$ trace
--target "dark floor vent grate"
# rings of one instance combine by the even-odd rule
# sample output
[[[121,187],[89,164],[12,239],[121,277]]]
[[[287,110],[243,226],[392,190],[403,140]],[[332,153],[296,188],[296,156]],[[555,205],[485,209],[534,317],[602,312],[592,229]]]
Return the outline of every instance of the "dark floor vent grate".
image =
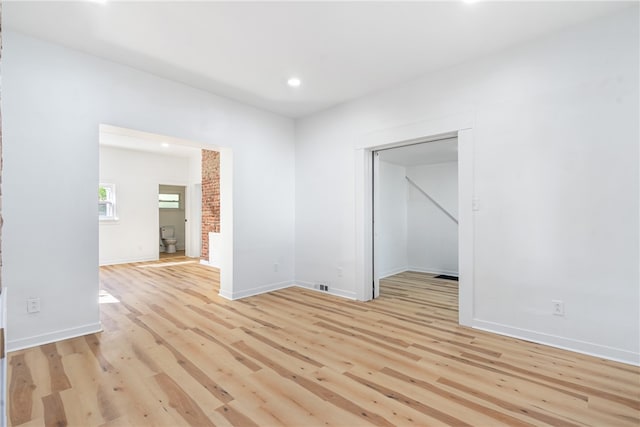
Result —
[[[443,275],[439,275],[434,277],[434,278],[439,279],[443,279],[457,281],[459,280],[457,276]]]

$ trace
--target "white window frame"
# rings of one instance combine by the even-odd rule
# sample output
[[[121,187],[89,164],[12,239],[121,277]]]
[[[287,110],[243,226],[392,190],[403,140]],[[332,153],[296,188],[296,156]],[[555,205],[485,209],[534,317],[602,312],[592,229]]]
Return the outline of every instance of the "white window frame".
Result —
[[[116,206],[116,188],[115,184],[105,183],[99,183],[99,189],[104,187],[107,191],[107,200],[100,200],[100,196],[98,199],[98,206],[102,205],[106,206],[106,215],[101,215],[99,209],[98,216],[100,221],[118,221]]]
[[[178,202],[178,207],[159,206],[159,209],[178,210],[183,210],[183,197],[181,193],[177,192],[173,191],[175,192],[159,192],[158,197],[158,202],[159,204],[163,202],[163,201],[168,202]],[[173,195],[178,196],[178,200],[177,201],[167,200],[161,200],[161,195]]]

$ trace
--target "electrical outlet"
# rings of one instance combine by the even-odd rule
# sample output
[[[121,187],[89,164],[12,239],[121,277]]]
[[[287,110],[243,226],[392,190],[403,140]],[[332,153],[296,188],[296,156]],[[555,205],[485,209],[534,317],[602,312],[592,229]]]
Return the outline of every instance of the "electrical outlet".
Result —
[[[559,300],[552,300],[552,314],[558,316],[564,316],[565,312],[564,311],[564,305],[563,301]]]
[[[273,270],[274,272],[278,272],[279,268],[279,264],[278,263],[274,263],[273,266]]]
[[[342,277],[343,275],[343,269],[342,267],[338,267],[337,270],[337,275],[338,277]]]
[[[40,312],[40,299],[38,298],[28,298],[27,301],[27,312],[30,313],[35,313]]]

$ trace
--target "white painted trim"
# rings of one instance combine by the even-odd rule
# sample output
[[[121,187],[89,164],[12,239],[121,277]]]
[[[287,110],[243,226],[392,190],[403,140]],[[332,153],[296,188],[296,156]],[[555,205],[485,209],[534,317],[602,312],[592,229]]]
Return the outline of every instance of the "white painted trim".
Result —
[[[199,261],[200,264],[208,267],[213,268],[217,270],[219,270],[221,269],[217,266],[210,264],[209,260],[201,259]]]
[[[412,143],[416,143],[434,139],[439,139],[448,135],[456,133],[464,129],[472,129],[475,117],[472,112],[467,112],[429,119],[422,121],[370,132],[365,134],[358,140],[357,150],[369,150],[373,148],[377,150],[402,146]]]
[[[7,342],[7,351],[15,351],[50,343],[82,336],[94,333],[101,332],[103,331],[101,324],[99,323],[94,323],[48,333],[19,339],[10,341]]]
[[[473,273],[474,229],[472,208],[474,177],[473,125],[475,118],[474,113],[462,113],[380,130],[362,135],[357,145],[355,156],[355,225],[356,239],[355,246],[356,294],[359,300],[366,301],[371,300],[371,287],[373,280],[372,233],[372,159],[371,152],[385,148],[390,148],[457,135],[458,139],[459,201],[459,273],[460,278],[459,289],[459,323],[468,326],[473,316],[473,294],[474,278]]]
[[[315,288],[314,283],[301,281],[297,281],[293,286],[314,291],[323,294],[327,294],[352,300],[358,300],[356,293],[340,289],[336,289],[329,286],[329,291],[321,291]]]
[[[379,273],[379,279],[382,279],[388,277],[411,270],[411,268],[407,266],[402,266],[404,267],[400,267],[389,270],[388,271]]]
[[[365,149],[357,149],[355,155],[355,198],[354,196],[356,218],[355,227],[356,240],[355,245],[355,283],[356,287],[355,292],[358,300],[363,301],[368,301],[372,299],[371,285],[373,278],[373,271],[371,255],[372,253],[372,234],[370,225],[372,221],[372,203],[371,199],[372,195],[372,159],[371,150]]]
[[[373,153],[372,162],[372,173],[373,177],[372,190],[373,203],[372,212],[373,232],[372,251],[371,249],[372,256],[373,272],[372,270],[373,292],[373,298],[378,298],[380,295],[380,272],[378,271],[379,255],[378,257],[379,251],[380,241],[379,237],[380,231],[380,220],[381,216],[380,211],[380,158],[379,153]]]
[[[290,287],[294,285],[292,281],[286,281],[264,285],[257,287],[238,292],[231,293],[220,291],[219,295],[227,299],[231,300],[235,300],[258,295],[282,289]]]
[[[458,285],[459,317],[459,324],[469,326],[474,316],[474,294],[475,278],[474,274],[475,226],[475,218],[473,210],[473,201],[476,196],[475,191],[475,168],[474,163],[475,155],[473,135],[473,129],[463,129],[458,132],[458,254],[458,273],[459,281]]]
[[[100,226],[101,225],[115,225],[119,224],[119,220],[120,221],[119,217],[109,217],[107,218],[101,217],[98,218]]]
[[[282,282],[269,284],[232,294],[223,294],[221,291],[219,295],[228,300],[236,300],[268,293],[275,291],[292,287],[297,287],[303,289],[316,291],[323,294],[327,294],[353,300],[357,300],[356,296],[354,292],[337,289],[332,289],[331,286],[329,291],[321,291],[314,288],[314,283],[297,281],[286,281]]]
[[[232,149],[228,148],[219,148],[220,158],[220,247],[219,269],[220,267],[220,294],[226,298],[234,295],[234,221],[233,198],[233,177],[234,159]]]
[[[116,259],[112,260],[107,260],[100,263],[99,262],[99,266],[104,266],[121,264],[125,264],[142,262],[159,261],[159,256],[154,257],[129,258]]]
[[[411,272],[415,272],[433,274],[438,275],[445,274],[443,275],[459,276],[459,272],[458,271],[438,269],[439,268],[426,268],[411,266],[409,266],[406,271]]]
[[[562,337],[514,327],[492,322],[474,319],[471,326],[476,329],[533,342],[587,355],[602,358],[633,365],[640,366],[640,353],[634,353],[629,351],[588,342],[584,341],[570,339]]]

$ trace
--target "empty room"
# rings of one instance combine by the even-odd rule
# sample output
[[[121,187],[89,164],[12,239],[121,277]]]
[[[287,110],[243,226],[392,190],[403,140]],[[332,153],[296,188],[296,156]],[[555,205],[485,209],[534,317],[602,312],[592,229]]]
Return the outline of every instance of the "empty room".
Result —
[[[87,1],[2,1],[0,70],[1,147],[0,426],[438,426],[639,426],[640,420],[640,3],[636,1],[497,2],[487,1],[389,2]]]

